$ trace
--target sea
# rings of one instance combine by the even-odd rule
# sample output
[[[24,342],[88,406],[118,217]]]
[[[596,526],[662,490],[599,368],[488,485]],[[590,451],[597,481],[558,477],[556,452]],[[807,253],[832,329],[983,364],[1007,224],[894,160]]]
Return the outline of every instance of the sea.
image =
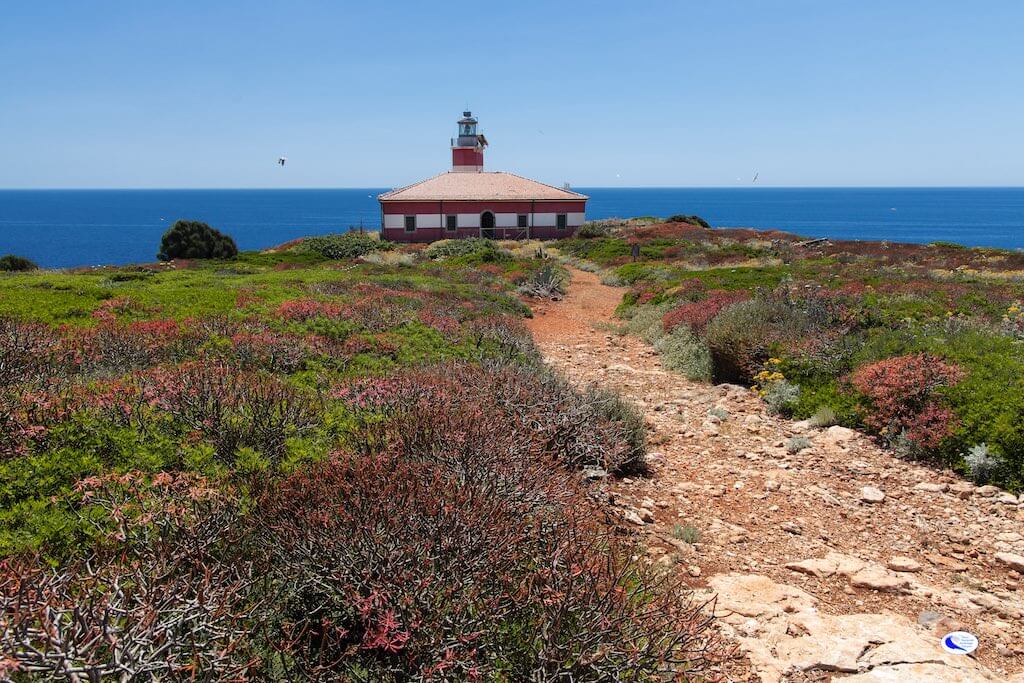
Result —
[[[0,255],[11,253],[26,257],[47,268],[153,262],[161,236],[177,218],[201,220],[233,236],[242,250],[266,248],[303,236],[356,229],[379,230],[381,216],[376,195],[391,188],[330,189],[0,190]],[[664,217],[678,213],[699,215],[716,227],[743,227],[784,230],[811,237],[927,243],[943,241],[975,246],[1024,249],[1024,188],[748,188],[573,188],[590,196],[587,206],[588,219],[643,216]]]

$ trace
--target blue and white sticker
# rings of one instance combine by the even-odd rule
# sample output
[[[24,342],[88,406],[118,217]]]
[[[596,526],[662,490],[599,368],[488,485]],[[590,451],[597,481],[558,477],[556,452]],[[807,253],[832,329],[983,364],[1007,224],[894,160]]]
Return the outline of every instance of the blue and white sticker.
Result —
[[[952,654],[968,655],[975,651],[979,645],[979,641],[977,637],[969,632],[961,631],[957,631],[948,634],[942,638],[941,644],[944,650]]]

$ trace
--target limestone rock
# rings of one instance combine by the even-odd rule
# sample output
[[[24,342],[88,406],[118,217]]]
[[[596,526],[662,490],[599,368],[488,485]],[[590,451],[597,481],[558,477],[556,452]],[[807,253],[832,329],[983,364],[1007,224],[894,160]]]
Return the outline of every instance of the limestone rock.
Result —
[[[861,489],[860,498],[861,501],[871,504],[877,504],[883,502],[885,499],[885,493],[876,487],[866,486]]]
[[[909,588],[910,583],[908,579],[902,577],[879,566],[871,565],[850,576],[851,586],[885,592],[901,592]]]
[[[623,514],[623,517],[626,521],[638,526],[644,526],[644,521],[637,512],[631,509],[626,509]]]
[[[901,556],[896,556],[889,559],[887,566],[890,570],[898,572],[919,572],[922,568],[921,564],[912,558]]]
[[[822,433],[818,438],[821,443],[827,446],[835,446],[842,447],[846,445],[857,437],[857,432],[848,428],[837,426],[831,426]]]
[[[959,497],[965,499],[971,497],[975,491],[975,486],[967,482],[959,482],[950,486],[950,491]]]
[[[881,683],[896,683],[905,681],[947,683],[958,681],[965,683],[993,682],[999,680],[973,658],[948,655],[941,650],[936,637],[924,633],[918,625],[898,614],[863,614],[831,615],[820,612],[813,596],[793,587],[775,583],[765,576],[731,574],[714,576],[708,582],[718,594],[718,605],[722,621],[747,655],[762,683],[779,683],[802,671],[816,672],[827,671],[850,674],[841,680]]]
[[[821,578],[826,578],[838,574],[845,576],[849,576],[860,571],[865,567],[865,563],[853,557],[839,553],[828,553],[824,558],[809,559],[798,562],[792,562],[785,565],[787,569]]]
[[[995,557],[1000,562],[1006,565],[1015,571],[1020,573],[1024,573],[1024,556],[1014,553],[1005,552],[1001,553],[997,553]]]

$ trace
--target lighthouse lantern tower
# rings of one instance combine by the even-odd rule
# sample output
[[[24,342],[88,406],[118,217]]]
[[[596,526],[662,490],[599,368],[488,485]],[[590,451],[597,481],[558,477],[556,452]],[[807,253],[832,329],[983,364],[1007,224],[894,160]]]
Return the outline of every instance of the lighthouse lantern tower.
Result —
[[[452,172],[483,172],[483,151],[487,144],[486,138],[477,131],[478,121],[469,111],[464,111],[463,116],[458,122],[458,137],[451,140],[452,155]]]

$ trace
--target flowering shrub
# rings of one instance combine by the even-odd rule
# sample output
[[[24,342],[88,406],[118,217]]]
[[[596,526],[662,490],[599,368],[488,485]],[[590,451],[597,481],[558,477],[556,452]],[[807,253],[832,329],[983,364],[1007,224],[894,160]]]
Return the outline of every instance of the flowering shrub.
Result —
[[[159,320],[124,323],[104,319],[96,326],[84,329],[66,330],[64,337],[64,352],[68,360],[81,371],[92,372],[123,373],[136,368],[142,368],[169,361],[179,360],[194,354],[203,340],[203,335],[198,328],[187,328],[174,320]]]
[[[670,671],[697,673],[717,650],[705,613],[668,584],[632,563],[629,546],[599,530],[582,500],[569,496],[562,479],[548,469],[532,470],[533,490],[548,493],[534,498],[482,486],[496,478],[487,471],[497,461],[423,460],[414,452],[357,457],[338,455],[292,476],[262,501],[260,513],[266,521],[262,545],[270,550],[271,574],[280,591],[267,639],[288,666],[287,678],[344,679],[357,674],[376,681],[402,677],[445,680],[546,680],[571,671],[575,680],[642,679]]]
[[[47,374],[51,365],[55,362],[60,343],[59,338],[48,326],[36,323],[23,322],[10,318],[0,317],[0,388],[5,388],[19,383],[31,381]]]
[[[771,357],[764,365],[762,370],[754,377],[755,384],[752,388],[765,402],[770,412],[774,414],[788,414],[792,406],[799,399],[799,386],[790,383],[780,369],[781,359]]]
[[[437,312],[431,309],[424,309],[419,312],[419,321],[432,328],[441,334],[445,339],[453,342],[457,342],[461,335],[461,327],[458,320],[454,317]]]
[[[889,358],[862,367],[855,371],[850,380],[854,387],[870,401],[870,409],[864,420],[867,425],[885,435],[894,435],[905,431],[908,438],[921,448],[934,448],[951,433],[955,420],[952,411],[941,404],[935,392],[939,388],[954,385],[964,376],[959,367],[927,354],[914,354]]]
[[[158,368],[140,377],[141,391],[151,407],[167,413],[178,423],[211,442],[222,462],[232,463],[239,447],[252,447],[274,462],[283,455],[286,439],[311,431],[320,422],[320,403],[318,399],[292,387],[277,377],[268,373],[245,371],[222,363],[190,362],[171,368]]]
[[[307,357],[315,353],[314,348],[322,344],[320,339],[309,340],[295,335],[281,334],[264,329],[240,331],[231,336],[234,356],[243,367],[264,369],[277,372],[291,373],[301,368]]]
[[[432,369],[408,372],[385,380],[358,381],[340,388],[333,394],[359,408],[391,415],[389,421],[371,421],[359,442],[389,444],[403,452],[419,453],[423,456],[441,451],[448,453],[455,443],[467,457],[495,457],[507,460],[554,459],[571,468],[597,466],[612,471],[642,470],[645,451],[643,424],[638,412],[613,394],[593,389],[578,393],[564,379],[536,368],[509,364],[492,364],[482,367],[465,364],[454,364]]]
[[[713,360],[715,381],[749,381],[762,368],[762,364],[769,358],[772,347],[798,337],[806,327],[806,318],[790,301],[781,297],[760,297],[728,305],[706,327],[704,336]]]
[[[683,323],[688,325],[692,331],[699,333],[725,308],[734,303],[748,299],[750,295],[743,291],[733,291],[711,290],[705,299],[676,307],[665,313],[662,319],[663,328],[665,332],[670,332]]]
[[[535,358],[537,353],[532,337],[521,320],[502,315],[490,315],[472,319],[468,324],[468,333],[471,342],[481,356],[498,358],[504,360],[523,360]]]
[[[1002,319],[1004,332],[1014,338],[1020,340],[1024,340],[1024,309],[1020,303],[1016,302],[1008,307],[1006,312]]]
[[[214,493],[203,481],[191,476],[158,475],[150,481],[135,472],[122,475],[89,478],[76,487],[77,502],[87,519],[94,520],[111,543],[87,557],[55,567],[34,557],[0,561],[0,650],[8,674],[48,680],[96,680],[137,678],[204,679],[235,678],[252,666],[244,610],[253,581],[252,562],[233,553],[232,536],[238,517],[222,495]]]
[[[308,321],[320,317],[331,319],[341,318],[347,315],[346,309],[339,304],[308,299],[298,299],[282,302],[277,308],[276,315],[282,319],[290,321]]]

